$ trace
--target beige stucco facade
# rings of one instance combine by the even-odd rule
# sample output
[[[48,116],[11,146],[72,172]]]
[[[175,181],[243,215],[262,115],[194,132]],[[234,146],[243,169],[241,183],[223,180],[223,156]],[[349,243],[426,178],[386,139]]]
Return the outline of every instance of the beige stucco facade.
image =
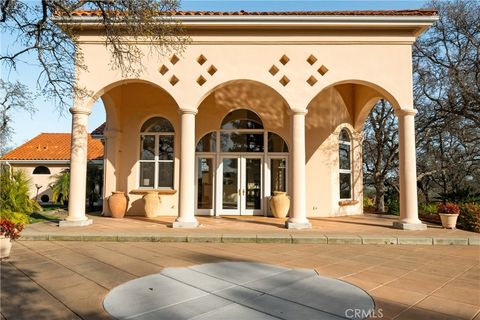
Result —
[[[30,180],[29,196],[32,198],[37,198],[37,186],[38,188],[38,201],[43,204],[42,197],[44,195],[48,196],[48,202],[53,201],[52,196],[52,191],[49,185],[54,182],[54,177],[58,174],[67,169],[69,169],[69,163],[65,161],[52,161],[48,162],[36,161],[11,161],[7,163],[12,169],[17,170],[23,170],[27,175]],[[43,167],[47,168],[50,173],[34,173],[35,169],[39,167]]]
[[[157,116],[167,119],[175,129],[173,194],[163,195],[158,214],[183,217],[194,227],[194,214],[200,214],[196,207],[196,173],[192,175],[196,166],[195,145],[206,133],[219,130],[226,115],[237,109],[247,109],[257,114],[263,123],[264,131],[280,135],[288,145],[287,162],[287,193],[293,197],[290,212],[291,227],[308,227],[308,217],[320,217],[362,214],[362,189],[361,134],[364,122],[375,102],[384,97],[392,104],[401,119],[399,123],[405,135],[400,140],[402,207],[410,212],[402,211],[401,225],[420,225],[416,211],[416,185],[411,181],[415,176],[415,156],[413,120],[412,67],[412,45],[418,35],[435,20],[435,16],[393,16],[387,17],[343,16],[246,16],[205,16],[181,17],[182,22],[191,40],[184,51],[161,56],[150,55],[145,45],[144,71],[136,78],[124,78],[109,66],[109,53],[88,20],[78,16],[77,22],[84,25],[78,33],[88,72],[78,72],[79,84],[92,92],[91,97],[77,101],[73,108],[73,144],[80,148],[72,148],[72,179],[80,180],[84,170],[84,155],[81,150],[83,133],[92,104],[102,98],[107,115],[105,158],[105,197],[118,190],[126,192],[130,198],[127,214],[144,215],[139,183],[140,129],[147,119]],[[339,193],[339,134],[344,127],[351,135],[352,164],[351,173],[352,194],[348,199],[341,199]],[[272,156],[265,151],[258,155],[263,163],[262,175],[261,214],[268,214],[268,159]],[[216,177],[213,188],[218,189],[222,183],[220,165],[225,154],[217,150],[213,157]],[[71,221],[83,220],[81,201],[70,200]],[[217,198],[209,215],[224,214],[221,201]],[[73,170],[80,172],[77,179]],[[72,184],[81,189],[83,184]],[[222,194],[214,191],[218,198]]]

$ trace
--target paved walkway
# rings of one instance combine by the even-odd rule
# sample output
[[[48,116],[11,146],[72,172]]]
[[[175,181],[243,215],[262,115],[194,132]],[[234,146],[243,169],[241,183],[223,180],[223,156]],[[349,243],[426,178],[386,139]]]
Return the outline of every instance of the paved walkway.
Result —
[[[200,227],[193,229],[174,229],[170,227],[175,217],[160,217],[151,219],[140,217],[129,217],[122,219],[116,219],[99,216],[92,216],[93,225],[85,227],[79,227],[59,228],[55,222],[48,222],[29,225],[23,233],[21,240],[56,240],[63,241],[67,240],[84,241],[142,241],[175,242],[250,242],[303,243],[356,244],[446,244],[467,245],[480,244],[480,234],[461,230],[451,230],[443,229],[437,225],[428,224],[428,229],[421,231],[411,231],[394,229],[391,224],[397,217],[389,216],[364,215],[357,216],[330,218],[311,218],[312,229],[306,230],[289,230],[284,228],[285,219],[281,219],[253,216],[255,217],[226,216],[218,218],[210,217],[198,217]]]
[[[382,313],[384,319],[429,319],[433,320],[471,319],[480,320],[480,246],[375,246],[299,244],[255,244],[251,243],[237,244],[217,243],[89,242],[25,241],[14,243],[12,257],[1,263],[1,285],[2,317],[8,319],[109,319],[101,304],[109,291],[121,284],[133,279],[160,272],[166,267],[186,267],[200,264],[229,261],[261,262],[283,267],[315,269],[318,274],[339,279],[356,285],[368,292],[374,299],[378,317]]]

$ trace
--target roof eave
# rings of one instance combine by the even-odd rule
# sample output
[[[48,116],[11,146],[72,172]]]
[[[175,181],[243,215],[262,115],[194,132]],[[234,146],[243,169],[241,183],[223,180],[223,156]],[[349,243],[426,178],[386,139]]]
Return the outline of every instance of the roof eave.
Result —
[[[183,27],[190,28],[220,28],[233,27],[237,28],[242,27],[249,28],[253,27],[274,28],[285,27],[308,28],[323,28],[321,27],[336,28],[413,28],[419,34],[439,19],[437,15],[399,16],[386,16],[334,15],[232,15],[204,15],[202,16],[164,16],[159,18],[168,18],[181,23]],[[95,25],[100,26],[101,17],[91,16],[77,16],[68,18],[56,18],[57,23],[61,24],[89,26],[94,27]]]

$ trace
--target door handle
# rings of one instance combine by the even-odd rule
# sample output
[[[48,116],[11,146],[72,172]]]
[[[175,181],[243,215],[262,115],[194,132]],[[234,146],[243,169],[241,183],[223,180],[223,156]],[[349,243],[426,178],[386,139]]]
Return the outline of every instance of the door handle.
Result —
[[[244,197],[245,193],[245,189],[242,189],[242,194]]]

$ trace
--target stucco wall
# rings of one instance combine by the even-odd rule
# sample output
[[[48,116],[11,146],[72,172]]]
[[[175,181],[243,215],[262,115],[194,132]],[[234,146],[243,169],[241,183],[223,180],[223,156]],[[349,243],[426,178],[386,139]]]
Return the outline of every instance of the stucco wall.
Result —
[[[38,197],[38,201],[41,202],[41,195],[47,195],[52,202],[51,193],[51,189],[49,186],[54,180],[54,176],[64,170],[69,168],[69,166],[62,164],[45,164],[39,163],[34,165],[30,164],[12,164],[12,168],[16,170],[24,170],[28,175],[30,179],[30,189],[29,194],[31,198],[35,198],[37,190],[35,184],[42,186],[39,190]],[[50,174],[32,174],[35,168],[40,165],[46,167],[50,170]]]

